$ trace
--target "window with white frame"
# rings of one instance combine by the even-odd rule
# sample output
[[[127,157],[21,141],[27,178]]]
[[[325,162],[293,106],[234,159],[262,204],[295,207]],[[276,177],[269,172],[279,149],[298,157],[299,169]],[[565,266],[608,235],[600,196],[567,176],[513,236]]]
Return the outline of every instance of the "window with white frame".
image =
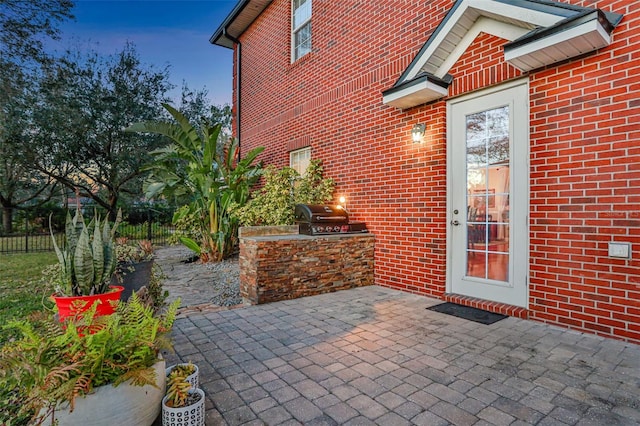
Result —
[[[311,147],[307,147],[294,151],[290,152],[290,167],[297,171],[302,177],[305,174],[306,170],[310,163],[311,157]]]
[[[310,52],[311,52],[311,26],[312,4],[312,0],[292,0],[292,62],[293,62]]]

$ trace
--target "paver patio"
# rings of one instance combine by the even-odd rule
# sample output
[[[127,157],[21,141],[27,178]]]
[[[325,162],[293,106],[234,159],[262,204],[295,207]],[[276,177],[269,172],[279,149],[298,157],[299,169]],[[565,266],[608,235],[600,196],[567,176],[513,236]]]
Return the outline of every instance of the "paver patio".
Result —
[[[571,331],[531,321],[508,318],[491,325],[483,325],[425,309],[442,301],[375,286],[292,300],[219,312],[195,313],[176,321],[173,334],[176,354],[166,354],[169,363],[178,360],[196,362],[200,368],[200,383],[207,396],[207,425],[337,425],[405,425],[508,425],[527,424],[550,425],[597,425],[640,424],[640,346]]]

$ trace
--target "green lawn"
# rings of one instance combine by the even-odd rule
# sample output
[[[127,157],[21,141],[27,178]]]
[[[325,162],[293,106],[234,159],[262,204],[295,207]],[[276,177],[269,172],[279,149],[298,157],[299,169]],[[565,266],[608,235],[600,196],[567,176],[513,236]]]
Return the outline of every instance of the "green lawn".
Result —
[[[21,318],[34,311],[45,309],[43,303],[49,308],[54,305],[46,299],[54,292],[52,288],[41,282],[41,273],[44,268],[57,262],[56,254],[52,252],[44,252],[40,253],[14,254],[0,254],[0,325],[6,324],[7,320],[17,317]],[[8,339],[11,335],[8,330],[3,330],[0,326],[0,345]]]

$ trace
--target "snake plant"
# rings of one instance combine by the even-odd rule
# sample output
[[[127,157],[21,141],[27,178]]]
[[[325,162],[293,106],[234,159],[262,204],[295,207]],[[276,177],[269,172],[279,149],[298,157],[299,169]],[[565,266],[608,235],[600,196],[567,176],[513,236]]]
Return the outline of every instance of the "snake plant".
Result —
[[[88,226],[85,222],[80,209],[76,209],[73,219],[68,211],[65,230],[66,240],[64,245],[61,249],[53,238],[53,243],[61,271],[60,280],[56,290],[59,295],[70,296],[82,296],[98,294],[107,292],[117,264],[114,239],[117,228],[121,220],[121,211],[118,212],[115,224],[111,227],[107,218],[102,221],[97,211]]]

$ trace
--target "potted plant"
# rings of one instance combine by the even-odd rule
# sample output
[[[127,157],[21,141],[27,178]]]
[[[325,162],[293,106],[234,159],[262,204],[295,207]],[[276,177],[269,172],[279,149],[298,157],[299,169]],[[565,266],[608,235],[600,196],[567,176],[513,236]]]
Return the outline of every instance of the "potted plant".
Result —
[[[186,363],[181,363],[167,367],[165,373],[168,378],[172,373],[177,371],[176,375],[177,374],[183,377],[187,381],[191,384],[192,388],[199,388],[199,370],[197,366],[191,362]]]
[[[205,394],[201,389],[192,387],[191,383],[186,380],[185,371],[179,368],[174,368],[167,378],[167,392],[165,396],[162,400],[162,422],[163,426],[205,426]]]
[[[65,229],[65,243],[63,247],[59,247],[51,231],[54,247],[59,263],[59,273],[55,283],[55,292],[53,298],[58,308],[59,317],[61,321],[70,316],[77,315],[87,310],[94,304],[98,304],[96,315],[111,314],[114,310],[114,304],[119,298],[123,287],[110,285],[116,266],[115,246],[113,240],[117,227],[121,219],[121,214],[119,210],[115,225],[111,227],[106,217],[103,222],[96,212],[91,222],[87,225],[84,220],[81,210],[77,208],[73,219],[68,211]]]
[[[0,389],[7,390],[12,400],[0,399],[0,424],[9,419],[22,419],[25,423],[15,422],[10,424],[109,425],[120,424],[150,426],[158,416],[165,387],[164,361],[160,355],[160,350],[168,346],[168,338],[180,301],[173,302],[161,315],[154,315],[151,307],[145,307],[135,295],[128,302],[119,303],[115,312],[108,316],[94,316],[95,305],[83,316],[70,317],[66,322],[60,323],[52,315],[40,312],[27,319],[11,321],[7,326],[20,330],[22,337],[6,344],[0,351]]]
[[[150,281],[154,264],[154,251],[153,244],[148,240],[142,240],[132,244],[126,237],[116,239],[115,249],[117,264],[115,273],[112,278],[112,285],[122,285],[124,289],[120,297],[121,300],[127,300],[133,293],[138,291],[144,286],[148,286]]]

